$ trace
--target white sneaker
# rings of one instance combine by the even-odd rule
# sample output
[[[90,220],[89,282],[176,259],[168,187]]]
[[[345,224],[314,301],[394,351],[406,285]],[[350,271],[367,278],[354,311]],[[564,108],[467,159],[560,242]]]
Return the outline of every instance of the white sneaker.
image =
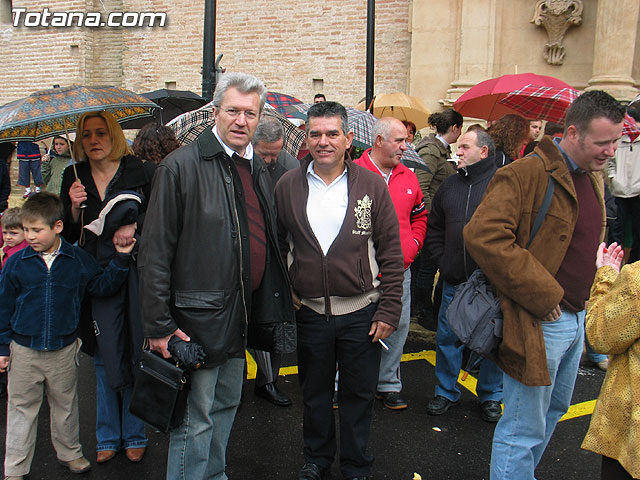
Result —
[[[36,187],[35,189],[35,193],[39,193],[41,192],[41,188],[40,187]]]
[[[607,371],[608,369],[609,364],[609,360],[607,357],[605,360],[596,363],[596,366],[603,371]]]

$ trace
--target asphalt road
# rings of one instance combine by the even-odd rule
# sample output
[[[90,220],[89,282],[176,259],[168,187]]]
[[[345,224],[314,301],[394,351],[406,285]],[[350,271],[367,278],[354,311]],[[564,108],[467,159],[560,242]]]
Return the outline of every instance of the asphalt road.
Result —
[[[373,474],[375,480],[411,480],[415,471],[424,479],[439,480],[455,479],[479,480],[488,478],[492,434],[494,426],[481,420],[477,398],[465,387],[459,404],[440,417],[426,415],[426,404],[433,394],[435,385],[433,345],[427,341],[413,340],[406,345],[402,372],[405,394],[410,407],[403,411],[390,411],[376,400],[370,446],[376,457]],[[227,454],[227,474],[231,480],[250,480],[295,479],[302,464],[302,402],[295,372],[295,355],[285,361],[287,375],[280,377],[278,385],[293,398],[294,406],[287,408],[278,408],[253,395],[253,380],[247,380],[244,387],[243,402],[235,422]],[[80,388],[81,438],[85,453],[94,466],[87,474],[73,475],[57,463],[55,453],[50,443],[48,409],[45,402],[40,414],[36,452],[29,480],[60,479],[164,479],[166,467],[167,435],[149,431],[149,447],[143,462],[133,465],[122,452],[107,464],[95,464],[95,383],[91,358],[82,355]],[[599,477],[600,457],[579,448],[587,429],[593,404],[588,402],[596,399],[605,374],[584,364],[580,370],[572,403],[576,406],[570,411],[576,416],[559,424],[536,473],[538,480],[574,480]],[[6,400],[1,401],[0,437],[4,451]],[[333,468],[333,479],[340,479],[337,461]],[[474,379],[470,376],[465,385],[473,389]]]

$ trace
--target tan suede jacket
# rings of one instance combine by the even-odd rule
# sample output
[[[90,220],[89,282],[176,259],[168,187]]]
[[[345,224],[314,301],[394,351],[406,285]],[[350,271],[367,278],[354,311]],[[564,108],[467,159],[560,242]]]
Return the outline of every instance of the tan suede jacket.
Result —
[[[464,230],[465,245],[473,258],[499,292],[504,318],[504,330],[497,363],[506,374],[529,386],[550,385],[545,349],[540,319],[552,311],[562,300],[565,292],[554,278],[565,256],[578,217],[578,204],[572,180],[564,159],[550,137],[544,137],[532,154],[498,170],[489,186],[480,205]],[[550,173],[556,182],[552,201],[544,221],[529,249],[525,249],[535,217],[541,205],[548,183]],[[602,239],[606,221],[603,197],[603,183],[601,175],[590,173],[595,191],[601,200],[602,214]]]

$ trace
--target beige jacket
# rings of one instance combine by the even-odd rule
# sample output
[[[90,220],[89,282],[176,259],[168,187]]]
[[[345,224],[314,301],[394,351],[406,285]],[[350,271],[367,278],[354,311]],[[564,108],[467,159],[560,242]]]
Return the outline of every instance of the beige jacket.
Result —
[[[633,478],[640,478],[640,261],[624,267],[619,275],[609,266],[598,269],[592,288],[586,320],[586,330],[591,345],[597,352],[611,355],[610,363],[582,448],[617,460]]]
[[[607,171],[610,182],[611,191],[614,196],[624,198],[630,198],[640,195],[640,137],[636,138],[632,143],[629,136],[624,135],[620,141],[614,157],[609,162]]]

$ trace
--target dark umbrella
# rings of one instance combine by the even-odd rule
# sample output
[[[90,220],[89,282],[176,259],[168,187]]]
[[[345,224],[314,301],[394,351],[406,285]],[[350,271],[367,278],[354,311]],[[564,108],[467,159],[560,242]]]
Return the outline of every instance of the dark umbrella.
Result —
[[[160,113],[156,117],[160,124],[166,124],[181,114],[198,109],[207,103],[206,99],[190,91],[175,90],[169,89],[161,89],[153,91],[139,94],[152,101],[161,107]],[[126,122],[121,126],[131,129],[141,128],[152,120],[148,118],[144,119],[139,119]]]

